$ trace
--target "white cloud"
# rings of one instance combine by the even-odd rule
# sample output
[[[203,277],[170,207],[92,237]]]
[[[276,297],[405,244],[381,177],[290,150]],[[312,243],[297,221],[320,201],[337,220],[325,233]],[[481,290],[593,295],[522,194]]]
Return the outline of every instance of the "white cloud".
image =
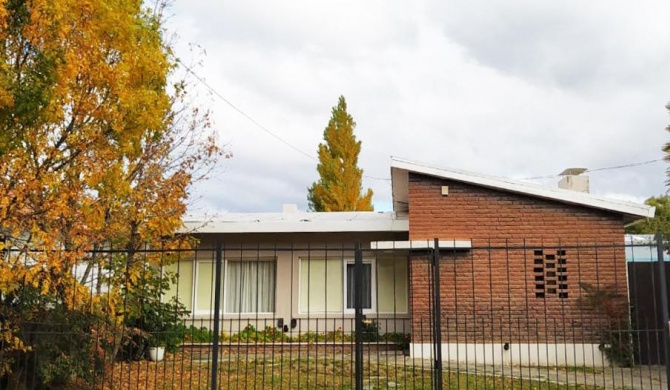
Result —
[[[208,52],[199,74],[213,87],[259,123],[304,152],[313,156],[338,96],[344,94],[357,125],[357,136],[363,143],[359,164],[368,176],[389,177],[389,156],[393,155],[428,163],[506,176],[523,177],[551,175],[571,166],[597,168],[662,158],[661,148],[668,138],[663,129],[670,120],[663,105],[669,100],[670,75],[666,70],[670,55],[664,48],[670,45],[669,5],[664,2],[588,2],[497,1],[482,3],[466,1],[428,2],[373,1],[369,2],[242,2],[201,0],[177,3],[170,25],[182,36],[177,52],[185,53],[185,42],[196,42]],[[240,211],[278,211],[283,203],[296,203],[306,208],[306,189],[316,178],[315,162],[273,138],[216,98],[211,104],[220,133],[235,157],[223,162],[226,172],[197,188],[207,207]],[[639,167],[592,173],[592,189],[599,194],[622,194],[638,200],[665,191],[665,163],[655,163]],[[389,181],[364,179],[364,186],[375,189],[375,202],[381,207],[390,203]]]

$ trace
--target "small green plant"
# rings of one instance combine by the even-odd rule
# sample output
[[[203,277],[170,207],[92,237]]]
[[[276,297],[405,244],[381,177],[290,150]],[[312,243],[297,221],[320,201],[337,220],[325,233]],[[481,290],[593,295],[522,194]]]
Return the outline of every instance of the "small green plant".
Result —
[[[349,342],[353,339],[351,335],[347,334],[344,333],[341,327],[338,327],[338,329],[334,331],[328,332],[325,335],[325,340],[327,341],[336,342],[340,341],[345,342]]]
[[[204,343],[212,342],[214,338],[214,333],[207,328],[203,326],[199,328],[193,325],[185,329],[184,340],[185,342]]]
[[[596,331],[600,340],[599,348],[611,363],[624,367],[628,367],[632,366],[634,362],[633,357],[634,348],[632,328],[629,317],[629,308],[627,298],[619,292],[616,286],[594,286],[587,283],[581,283],[580,286],[586,293],[580,298],[580,304],[585,307],[590,309],[601,316],[605,323],[602,328]]]
[[[344,332],[340,326],[337,330],[324,333],[319,333],[311,331],[306,332],[299,335],[292,339],[297,342],[315,343],[316,342],[350,342],[354,339],[352,335],[349,335]]]
[[[183,306],[176,301],[164,302],[154,301],[144,303],[143,316],[140,320],[141,329],[148,333],[148,345],[154,347],[165,347],[168,352],[175,352],[180,343],[182,342],[186,333],[186,329],[181,320],[184,310]]]
[[[365,342],[376,342],[380,340],[379,329],[378,325],[375,321],[369,320],[365,320],[367,321],[363,321],[362,340]]]
[[[290,337],[284,333],[279,329],[274,327],[266,326],[262,331],[258,331],[253,325],[249,324],[240,332],[230,336],[230,341],[235,342],[261,342],[259,343],[290,341]]]
[[[345,333],[340,326],[336,330],[321,333],[313,331],[309,331],[296,335],[292,337],[278,328],[267,326],[262,330],[258,330],[251,324],[247,324],[240,332],[230,335],[222,332],[218,340],[241,343],[274,343],[278,342],[291,343],[346,342],[346,343],[353,342],[355,338],[353,334]],[[408,349],[411,338],[409,334],[401,333],[387,333],[380,336],[378,325],[371,321],[364,324],[362,338],[364,342],[380,342],[384,341],[397,344],[404,349]],[[213,332],[204,327],[199,328],[192,326],[186,329],[184,341],[201,342],[213,342]]]

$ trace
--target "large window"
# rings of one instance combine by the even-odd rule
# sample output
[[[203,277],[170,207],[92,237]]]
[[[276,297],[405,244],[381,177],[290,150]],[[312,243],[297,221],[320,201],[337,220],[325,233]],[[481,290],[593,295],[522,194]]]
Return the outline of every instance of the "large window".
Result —
[[[300,291],[300,312],[313,314],[322,313],[345,313],[350,314],[354,312],[354,295],[356,290],[354,284],[354,275],[355,269],[354,260],[350,258],[300,258],[300,277],[299,281]],[[363,259],[362,274],[363,283],[360,288],[364,313],[395,314],[408,314],[408,265],[406,257],[390,256],[381,256],[374,259]]]
[[[274,312],[275,306],[275,261],[227,261],[227,273],[225,283],[225,308],[227,313],[270,313]]]
[[[303,313],[323,313],[327,312],[338,313],[342,313],[343,307],[343,265],[344,263],[342,259],[326,259],[302,258],[300,261],[300,311]]]
[[[224,312],[230,314],[273,313],[275,309],[276,283],[276,262],[274,258],[267,259],[237,260],[224,260],[224,266],[222,270],[221,302]],[[210,260],[205,261],[197,261],[196,265],[194,314],[211,314],[214,308],[215,272],[215,263]]]

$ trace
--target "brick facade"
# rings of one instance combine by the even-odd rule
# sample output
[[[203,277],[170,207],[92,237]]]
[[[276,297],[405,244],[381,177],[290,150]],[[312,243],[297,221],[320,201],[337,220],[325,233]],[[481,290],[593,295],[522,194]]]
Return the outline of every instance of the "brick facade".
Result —
[[[600,330],[607,326],[608,319],[583,306],[585,291],[579,286],[585,283],[602,288],[613,287],[620,294],[627,295],[624,243],[624,224],[621,214],[472,185],[460,182],[409,173],[409,235],[411,240],[448,239],[466,239],[472,241],[472,250],[442,251],[440,266],[443,343],[464,342],[556,343],[561,342],[598,343]],[[430,335],[430,264],[428,255],[418,253],[412,257],[410,273],[413,342],[428,342]],[[448,186],[448,197],[441,194],[441,186]]]

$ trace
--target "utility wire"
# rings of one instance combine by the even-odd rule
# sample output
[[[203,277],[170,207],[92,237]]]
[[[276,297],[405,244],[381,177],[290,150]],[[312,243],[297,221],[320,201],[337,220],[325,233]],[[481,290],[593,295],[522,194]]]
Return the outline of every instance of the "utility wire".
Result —
[[[318,161],[316,158],[293,145],[279,136],[262,125],[236,106],[211,86],[203,79],[195,73],[192,69],[177,58],[177,61],[202,84],[214,94],[229,106],[245,118],[262,130],[299,153],[313,160]]]
[[[195,73],[192,69],[177,58],[177,62],[179,63],[203,85],[216,96],[237,112],[256,126],[279,141],[283,143],[292,149],[305,156],[310,159],[318,162],[319,160],[313,156],[305,152],[279,136],[255,120],[227,99],[215,89],[211,86],[202,78]],[[390,181],[390,178],[383,178],[365,175],[362,176],[369,179],[377,180]]]
[[[212,93],[253,124],[268,134],[297,152],[314,161],[319,161],[318,159],[295,146],[270,130],[258,122],[235,105],[210,85],[202,78],[195,73],[192,69],[177,58],[177,62],[181,65]],[[587,169],[585,173],[626,168],[651,164],[657,162],[664,161],[664,159],[657,159],[615,166],[591,169]],[[562,175],[556,175],[540,176],[521,179],[522,180],[536,180],[541,179],[556,178]],[[363,175],[363,177],[374,180],[391,181],[391,178],[385,178]]]
[[[665,159],[654,159],[656,160],[651,160],[640,162],[626,164],[622,165],[607,167],[588,169],[584,172],[587,173],[608,170],[620,169],[632,167],[646,165],[662,161]],[[556,175],[541,176],[524,178],[520,180],[532,180],[552,178],[556,178],[562,176],[558,174]]]

